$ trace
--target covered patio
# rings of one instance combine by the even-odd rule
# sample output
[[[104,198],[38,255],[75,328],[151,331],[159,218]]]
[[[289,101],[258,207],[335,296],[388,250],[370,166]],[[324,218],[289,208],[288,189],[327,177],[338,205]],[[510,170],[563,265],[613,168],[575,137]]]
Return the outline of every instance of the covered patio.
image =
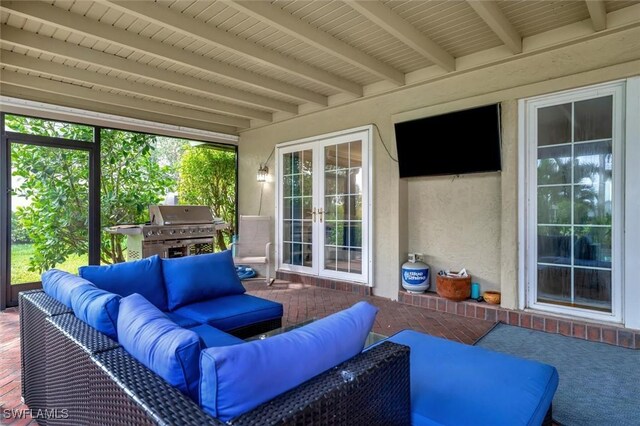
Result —
[[[519,415],[550,425],[557,372],[544,355],[525,345],[539,332],[580,344],[599,345],[634,360],[640,347],[640,281],[634,280],[640,245],[640,173],[640,0],[364,0],[158,0],[152,1],[88,0],[0,1],[0,338],[0,400],[3,410],[25,410],[21,384],[18,300],[43,287],[44,273],[61,271],[42,295],[30,298],[31,326],[80,358],[87,372],[104,371],[105,395],[123,403],[124,418],[134,412],[135,423],[172,424],[161,399],[170,395],[197,413],[194,421],[214,424],[251,413],[255,407],[218,417],[218,403],[200,402],[200,382],[184,379],[180,389],[143,352],[131,357],[142,338],[118,340],[118,306],[140,306],[140,328],[165,314],[181,331],[196,329],[198,345],[214,354],[262,335],[268,348],[274,330],[285,333],[313,319],[311,330],[355,307],[378,311],[366,334],[363,319],[341,325],[381,340],[364,344],[342,362],[374,362],[376,392],[397,398],[388,423],[407,424],[409,383],[428,386],[427,375],[439,371],[426,342],[433,342],[440,360],[457,359],[467,375],[476,359],[488,365],[512,365],[502,356],[512,350],[514,365],[492,384],[453,380],[435,403],[411,387],[412,422],[466,423],[466,412],[446,408],[447,394],[470,391],[479,405],[486,394],[512,396],[530,407],[501,405],[493,424],[520,424]],[[47,361],[26,361],[38,379],[29,384],[39,407],[62,408],[62,394],[46,393],[46,362],[63,371],[65,356],[50,342]],[[217,304],[213,282],[232,259],[252,259],[259,279],[240,282],[234,274],[220,286],[232,302]],[[260,250],[242,257],[241,217],[257,217],[265,224]],[[150,206],[205,209],[211,218],[171,223]],[[99,311],[72,305],[70,296],[77,279],[103,299]],[[150,382],[122,379],[105,359],[117,352],[132,371],[151,371]],[[524,336],[483,349],[478,339],[504,326]],[[620,385],[623,416],[640,417],[627,402],[636,394],[617,374],[603,389]],[[287,413],[290,393],[306,389],[297,382],[277,395],[277,413]],[[121,276],[117,265],[143,265],[156,275]],[[607,407],[589,418],[563,417],[568,423],[597,424]],[[283,350],[294,371],[305,370],[295,350]],[[445,281],[462,285],[456,297],[445,294]],[[358,390],[350,389],[349,410],[362,403]],[[186,259],[190,272],[162,272]],[[30,420],[4,415],[2,424],[28,424]],[[98,313],[106,331],[89,322],[87,312]],[[148,404],[148,387],[168,390]],[[418,366],[402,344],[429,361]],[[70,384],[72,399],[91,381]],[[197,195],[187,186],[204,170]],[[335,390],[354,379],[349,368]],[[135,308],[120,328],[136,324]],[[370,408],[383,419],[388,405]],[[128,300],[132,293],[141,294],[141,305]],[[259,413],[271,412],[264,396]],[[137,184],[122,192],[122,179]],[[504,378],[519,373],[535,380]],[[137,237],[125,236],[130,227],[137,227]],[[398,370],[379,367],[396,361]],[[404,341],[385,341],[398,333]],[[338,410],[339,398],[326,411]]]

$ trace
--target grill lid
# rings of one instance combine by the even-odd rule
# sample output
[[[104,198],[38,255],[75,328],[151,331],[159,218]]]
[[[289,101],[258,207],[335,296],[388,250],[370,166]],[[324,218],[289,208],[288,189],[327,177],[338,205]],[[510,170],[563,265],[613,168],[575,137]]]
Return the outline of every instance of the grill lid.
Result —
[[[149,205],[149,212],[151,224],[158,225],[172,225],[195,224],[212,224],[214,221],[210,208],[207,206],[193,206],[171,205]]]

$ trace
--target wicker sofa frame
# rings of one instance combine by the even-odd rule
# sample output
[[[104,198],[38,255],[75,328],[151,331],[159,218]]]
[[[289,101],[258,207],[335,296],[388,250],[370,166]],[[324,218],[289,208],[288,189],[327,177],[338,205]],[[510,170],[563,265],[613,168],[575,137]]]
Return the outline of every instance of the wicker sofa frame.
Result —
[[[69,309],[41,291],[22,292],[19,297],[23,399],[32,411],[47,414],[37,419],[39,424],[110,425],[220,425],[225,424],[206,413],[195,403],[128,354],[119,344],[78,319]],[[410,419],[409,347],[388,342],[383,343],[364,352],[241,416],[226,424],[249,425],[294,424],[308,425],[409,425]]]

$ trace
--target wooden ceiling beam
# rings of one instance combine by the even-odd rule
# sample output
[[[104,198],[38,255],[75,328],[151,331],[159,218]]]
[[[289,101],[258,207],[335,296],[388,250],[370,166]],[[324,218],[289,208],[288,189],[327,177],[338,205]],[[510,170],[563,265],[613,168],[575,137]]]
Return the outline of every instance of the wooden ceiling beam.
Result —
[[[87,100],[98,100],[99,102],[141,110],[149,112],[175,116],[208,123],[215,123],[237,128],[250,128],[250,121],[242,118],[227,116],[166,104],[105,92],[99,91],[73,84],[56,81],[40,77],[4,70],[0,75],[0,82],[15,86],[20,86]]]
[[[371,21],[420,54],[430,61],[438,65],[447,71],[455,71],[455,58],[405,20],[392,10],[381,3],[374,1],[349,1],[347,4]]]
[[[516,29],[506,17],[494,1],[490,1],[468,0],[467,3],[480,17],[514,54],[522,53],[522,38]]]
[[[201,121],[191,120],[164,114],[152,113],[122,106],[115,106],[110,104],[102,103],[98,100],[86,100],[82,99],[20,86],[16,86],[0,82],[0,92],[5,96],[78,109],[82,110],[103,113],[123,117],[125,120],[131,118],[151,122],[168,124],[182,128],[196,129],[225,134],[237,135],[237,129],[233,127],[207,123]],[[153,127],[142,130],[146,132],[154,132]],[[94,119],[86,121],[86,123],[96,124]],[[126,123],[118,128],[127,128]]]
[[[91,49],[5,25],[1,29],[2,37],[1,41],[6,45],[16,46],[49,54],[64,58],[129,74],[168,84],[180,89],[185,89],[206,95],[224,99],[236,103],[277,111],[282,111],[297,114],[299,109],[297,105],[204,80],[162,69]]]
[[[0,53],[0,63],[25,70],[56,77],[69,79],[108,88],[164,100],[191,108],[200,109],[268,121],[272,121],[272,114],[267,112],[255,110],[237,105],[223,103],[170,90],[163,88],[150,86],[142,83],[134,82],[111,76],[36,58],[4,50]]]
[[[38,2],[3,1],[0,5],[0,9],[53,26],[102,41],[144,53],[149,55],[232,80],[255,88],[324,106],[328,106],[328,99],[324,95],[240,68],[236,67],[145,37],[141,37],[135,33],[93,20],[46,3]]]
[[[586,0],[586,4],[590,15],[593,27],[596,32],[606,29],[607,25],[607,15],[605,3],[603,0]]]
[[[309,65],[233,35],[228,32],[217,28],[204,22],[174,11],[169,8],[155,3],[115,0],[99,0],[104,4],[148,22],[150,22],[197,39],[206,43],[215,45],[226,50],[231,51],[246,58],[304,78],[342,92],[346,92],[359,96],[363,96],[363,89],[361,85]]]
[[[266,1],[235,1],[228,4],[240,11],[260,20],[314,47],[341,59],[357,67],[373,74],[381,78],[402,85],[406,83],[404,73],[381,61],[313,26],[308,24]]]

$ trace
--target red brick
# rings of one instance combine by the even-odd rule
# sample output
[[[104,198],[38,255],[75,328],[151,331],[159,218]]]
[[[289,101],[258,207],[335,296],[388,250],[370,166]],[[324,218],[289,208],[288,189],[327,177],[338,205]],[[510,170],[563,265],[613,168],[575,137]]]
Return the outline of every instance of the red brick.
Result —
[[[615,329],[606,328],[602,328],[602,341],[611,344],[616,345],[617,343],[617,334]]]
[[[486,311],[486,310],[484,307],[480,306],[476,306],[476,318],[483,319],[485,319]]]
[[[437,299],[433,297],[430,297],[429,300],[429,309],[433,310],[437,310]]]
[[[498,321],[497,316],[497,310],[495,309],[485,309],[485,319],[489,321],[496,322]]]
[[[519,326],[520,324],[520,314],[517,312],[509,312],[508,318],[510,326],[511,325]]]
[[[538,330],[544,330],[544,318],[539,316],[533,316],[532,321],[533,325],[533,329]]]
[[[588,340],[597,342],[601,341],[602,337],[602,328],[599,326],[591,325],[587,325],[586,334]],[[613,335],[615,341],[615,332]]]
[[[531,328],[532,326],[532,317],[530,314],[522,313],[520,316],[520,326],[526,328]]]
[[[443,312],[445,312],[447,308],[447,303],[446,299],[440,298],[437,301],[437,310]]]
[[[501,309],[497,311],[497,320],[505,324],[508,324],[508,316],[507,311]]]
[[[548,332],[553,333],[557,333],[558,329],[558,321],[554,319],[546,318],[545,321],[545,331]]]
[[[617,344],[624,347],[629,348],[635,348],[634,337],[634,333],[630,331],[626,330],[618,330],[617,333]]]
[[[572,333],[573,337],[584,339],[586,339],[586,328],[585,324],[573,323],[572,328]]]
[[[475,318],[476,316],[476,308],[475,304],[468,304],[467,303],[466,308],[465,316],[471,318]]]
[[[447,300],[446,303],[446,311],[447,313],[456,314],[457,312],[457,303],[452,301]]]
[[[558,333],[559,333],[566,336],[571,336],[572,332],[571,331],[571,323],[568,321],[559,320],[558,323]]]
[[[463,302],[459,302],[456,306],[456,314],[461,316],[465,316],[465,305]]]
[[[425,296],[421,296],[419,302],[420,300],[420,306],[426,308],[428,308],[429,304],[429,298]]]

